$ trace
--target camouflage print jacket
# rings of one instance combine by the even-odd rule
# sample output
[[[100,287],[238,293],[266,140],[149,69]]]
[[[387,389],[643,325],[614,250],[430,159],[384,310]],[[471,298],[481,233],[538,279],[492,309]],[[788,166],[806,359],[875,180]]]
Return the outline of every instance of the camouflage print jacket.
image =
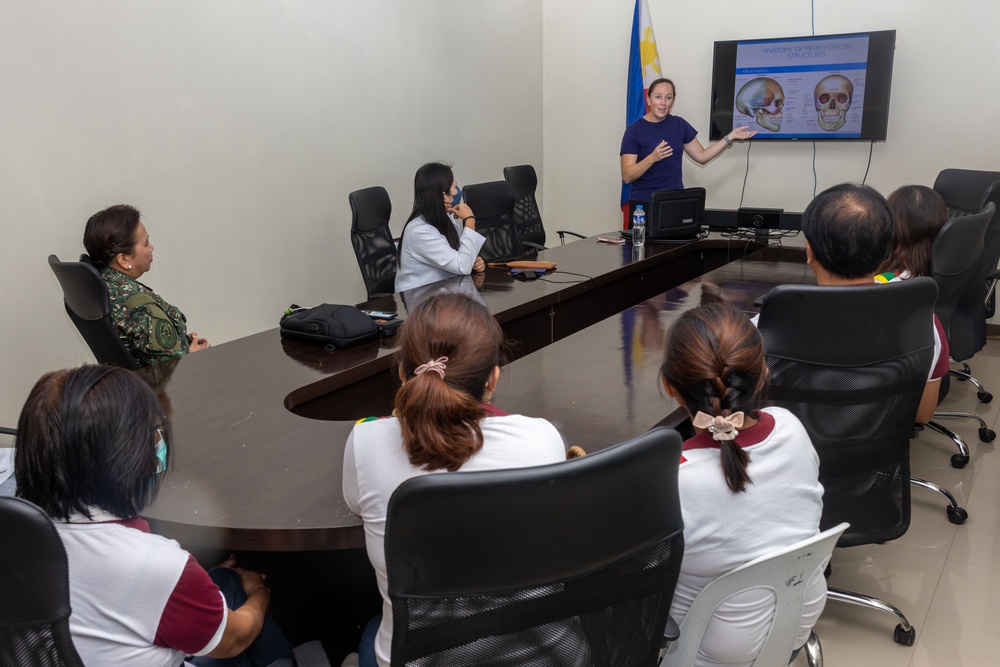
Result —
[[[170,305],[145,285],[120,272],[108,267],[103,270],[102,275],[108,287],[111,307],[111,315],[119,336],[136,361],[143,367],[187,353],[189,344],[186,328],[186,318],[177,308]]]

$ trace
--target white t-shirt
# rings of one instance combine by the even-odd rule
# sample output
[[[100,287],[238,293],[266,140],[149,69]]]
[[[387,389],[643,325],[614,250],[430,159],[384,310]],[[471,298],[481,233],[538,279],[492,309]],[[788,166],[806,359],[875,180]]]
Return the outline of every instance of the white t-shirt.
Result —
[[[458,233],[460,241],[458,250],[452,248],[445,237],[420,215],[406,225],[400,245],[400,261],[395,280],[395,290],[399,292],[442,280],[458,275],[469,275],[480,250],[487,240],[484,236],[472,229],[466,227],[449,215]]]
[[[54,523],[68,556],[71,614],[69,622],[73,642],[85,665],[142,665],[146,667],[177,667],[184,662],[185,654],[206,655],[217,647],[224,633],[228,611],[223,595],[204,569],[174,541],[149,532],[148,524],[142,519],[120,520],[96,509],[91,520],[81,515],[71,517],[71,521]]]
[[[697,594],[710,582],[741,564],[819,534],[823,489],[818,478],[820,460],[801,422],[787,409],[774,407],[761,410],[761,422],[741,432],[736,441],[751,456],[747,471],[752,481],[743,492],[733,494],[727,485],[721,468],[719,447],[691,448],[714,442],[706,432],[686,442],[678,479],[684,527],[685,551],[670,616],[680,624]],[[773,615],[773,595],[765,590],[752,590],[729,599],[720,607],[706,630],[696,665],[704,666],[749,664],[760,649]],[[803,644],[825,605],[826,585],[821,571],[808,584],[797,646]]]
[[[356,424],[348,438],[344,458],[343,487],[345,500],[352,511],[364,520],[367,551],[376,573],[379,589],[383,599],[383,618],[375,643],[376,655],[381,666],[388,667],[390,663],[392,628],[392,607],[388,596],[384,544],[386,516],[389,499],[398,486],[407,479],[427,474],[447,474],[444,470],[431,473],[411,465],[403,448],[399,424],[397,418],[386,418]],[[553,425],[546,420],[516,415],[486,416],[480,423],[484,445],[460,469],[465,472],[544,465],[565,460],[565,444]]]

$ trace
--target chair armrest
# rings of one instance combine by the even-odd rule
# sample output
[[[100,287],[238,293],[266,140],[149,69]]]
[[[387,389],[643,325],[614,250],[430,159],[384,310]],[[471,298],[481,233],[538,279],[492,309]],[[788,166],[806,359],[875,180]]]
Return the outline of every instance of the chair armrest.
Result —
[[[564,230],[560,230],[556,232],[560,239],[561,243],[565,243],[564,235],[568,234],[572,236],[576,237],[580,239],[588,238],[586,236],[575,232]]]
[[[539,244],[533,242],[527,241],[521,241],[522,246],[525,248],[529,248],[538,251],[547,250],[548,248]]]
[[[664,639],[668,642],[676,641],[680,635],[679,627],[672,617],[668,617],[667,625],[664,631]]]

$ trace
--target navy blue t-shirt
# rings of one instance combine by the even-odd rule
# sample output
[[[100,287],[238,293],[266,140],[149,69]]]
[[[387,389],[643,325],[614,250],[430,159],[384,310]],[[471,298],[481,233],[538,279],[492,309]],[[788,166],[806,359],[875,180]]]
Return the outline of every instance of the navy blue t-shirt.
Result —
[[[662,122],[650,122],[642,118],[627,128],[623,137],[620,154],[637,154],[637,162],[647,157],[661,141],[666,140],[673,149],[673,153],[670,157],[653,164],[642,176],[631,183],[629,200],[645,203],[649,202],[652,193],[661,190],[683,189],[682,172],[682,159],[684,146],[697,136],[697,131],[681,117],[668,115]]]

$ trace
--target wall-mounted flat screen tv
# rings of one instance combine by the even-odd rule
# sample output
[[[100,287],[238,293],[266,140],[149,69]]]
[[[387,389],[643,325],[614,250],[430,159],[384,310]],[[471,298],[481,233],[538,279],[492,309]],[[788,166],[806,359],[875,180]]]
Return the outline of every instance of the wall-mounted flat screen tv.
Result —
[[[758,132],[753,140],[850,140],[873,141],[886,139],[895,38],[895,30],[845,34],[715,42],[711,108],[711,139],[716,141],[736,127],[746,125]]]

